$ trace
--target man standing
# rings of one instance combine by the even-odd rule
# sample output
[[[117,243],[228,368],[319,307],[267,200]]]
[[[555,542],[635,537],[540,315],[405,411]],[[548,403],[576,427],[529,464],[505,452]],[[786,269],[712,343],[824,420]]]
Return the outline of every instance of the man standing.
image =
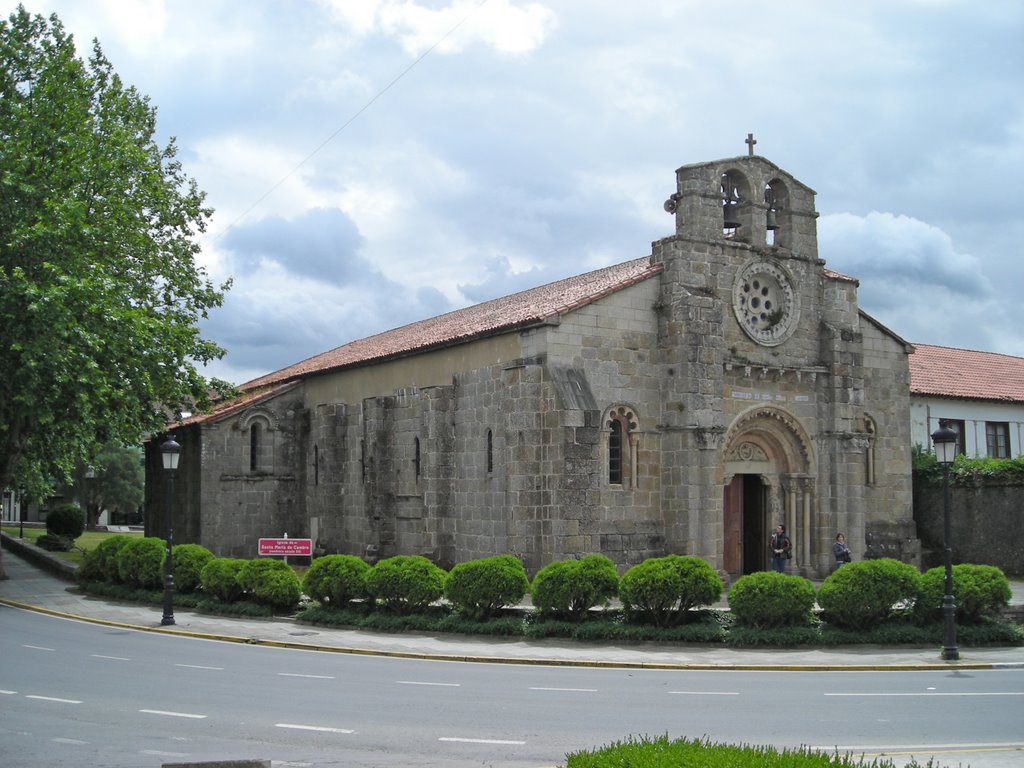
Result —
[[[786,569],[787,561],[791,556],[791,544],[790,539],[786,536],[784,526],[780,524],[776,526],[775,531],[770,540],[770,548],[772,552],[772,570],[781,573],[785,573]]]

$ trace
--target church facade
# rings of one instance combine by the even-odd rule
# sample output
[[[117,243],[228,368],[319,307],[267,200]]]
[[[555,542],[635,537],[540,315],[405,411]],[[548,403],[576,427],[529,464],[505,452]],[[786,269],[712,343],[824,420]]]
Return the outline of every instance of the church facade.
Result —
[[[908,344],[858,308],[856,280],[827,269],[817,250],[815,192],[769,161],[752,154],[680,167],[665,207],[676,227],[644,257],[361,339],[247,383],[237,398],[173,427],[183,451],[173,509],[175,540],[196,542],[223,556],[255,557],[259,537],[312,537],[318,552],[356,554],[371,561],[396,554],[423,554],[444,567],[493,554],[517,554],[530,573],[554,560],[601,552],[623,570],[647,558],[672,553],[701,556],[728,580],[769,566],[768,539],[775,524],[784,524],[794,546],[789,572],[818,578],[832,570],[831,543],[843,531],[856,554],[919,561],[920,551],[912,516]],[[164,531],[159,444],[147,445],[147,489],[152,535]]]

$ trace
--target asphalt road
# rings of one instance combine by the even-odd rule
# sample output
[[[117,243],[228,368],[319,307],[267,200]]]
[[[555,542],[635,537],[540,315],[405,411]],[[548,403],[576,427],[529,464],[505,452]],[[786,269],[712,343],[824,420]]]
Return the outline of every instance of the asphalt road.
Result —
[[[175,762],[252,758],[271,759],[275,766],[421,766],[529,768],[563,765],[565,753],[639,735],[705,736],[715,741],[847,751],[870,758],[890,756],[901,766],[913,756],[923,765],[933,755],[939,765],[1007,768],[1024,764],[1024,669],[855,672],[671,671],[470,664],[312,652],[214,642],[101,626],[0,607],[0,762],[5,768],[96,765],[144,768]]]

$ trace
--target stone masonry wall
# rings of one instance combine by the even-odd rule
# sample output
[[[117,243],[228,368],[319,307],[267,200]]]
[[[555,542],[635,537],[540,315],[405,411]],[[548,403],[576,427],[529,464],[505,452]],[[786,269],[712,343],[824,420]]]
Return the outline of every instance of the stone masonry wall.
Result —
[[[259,537],[308,536],[308,520],[297,482],[300,450],[299,442],[303,429],[302,405],[293,391],[230,418],[202,428],[202,478],[198,504],[203,516],[198,542],[220,556],[250,558],[257,556]],[[249,428],[256,420],[261,424],[267,459],[255,469],[251,469]]]
[[[1024,484],[993,484],[973,487],[951,486],[950,493],[951,549],[953,562],[994,565],[1010,576],[1024,576]],[[943,528],[944,522],[943,489],[941,484],[931,485],[919,481],[914,484],[914,518],[923,549],[921,566],[925,568],[943,565]]]

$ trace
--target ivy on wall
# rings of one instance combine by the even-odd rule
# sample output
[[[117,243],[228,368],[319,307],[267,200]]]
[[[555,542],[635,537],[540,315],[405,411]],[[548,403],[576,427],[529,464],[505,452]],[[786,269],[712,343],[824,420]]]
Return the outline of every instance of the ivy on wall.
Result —
[[[959,454],[949,469],[950,485],[973,486],[988,484],[1009,484],[1024,483],[1024,454],[1012,459],[970,458]],[[914,483],[921,482],[930,485],[941,485],[943,477],[943,471],[934,454],[918,445],[912,451],[912,467]]]

